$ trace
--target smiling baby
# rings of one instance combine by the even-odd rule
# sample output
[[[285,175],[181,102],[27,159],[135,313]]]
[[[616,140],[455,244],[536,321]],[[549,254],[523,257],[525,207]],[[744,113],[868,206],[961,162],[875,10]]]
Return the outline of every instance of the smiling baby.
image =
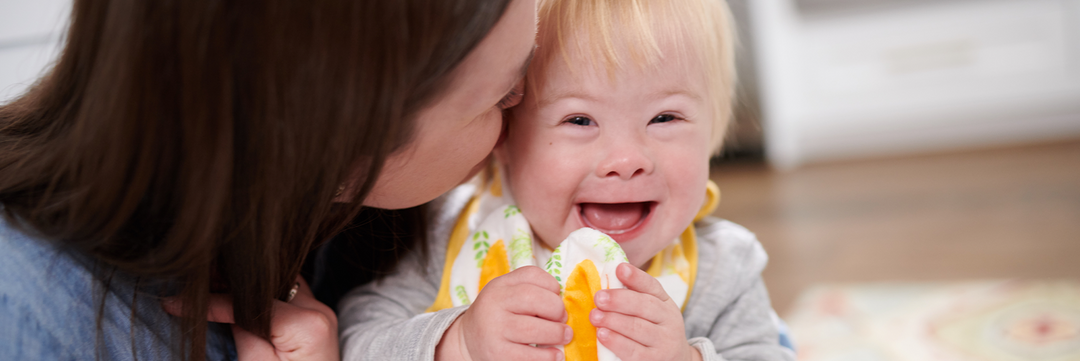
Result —
[[[732,19],[725,3],[719,0],[546,0],[540,2],[538,46],[517,105],[509,111],[505,138],[495,149],[496,162],[483,185],[463,185],[443,198],[433,221],[431,253],[413,257],[383,281],[354,290],[339,305],[343,356],[347,360],[389,359],[430,360],[606,360],[792,360],[792,352],[780,345],[775,316],[760,274],[768,258],[753,234],[738,225],[709,216],[719,201],[719,190],[708,180],[710,156],[718,151],[730,119],[734,81]]]

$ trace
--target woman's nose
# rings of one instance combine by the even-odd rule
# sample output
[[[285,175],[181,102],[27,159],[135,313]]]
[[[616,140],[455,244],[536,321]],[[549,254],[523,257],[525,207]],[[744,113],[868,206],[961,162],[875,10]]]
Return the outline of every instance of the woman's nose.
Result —
[[[623,141],[611,143],[605,157],[597,166],[597,176],[602,178],[611,177],[618,177],[624,180],[629,180],[635,177],[652,173],[653,171],[654,163],[649,155],[646,147],[638,142]]]

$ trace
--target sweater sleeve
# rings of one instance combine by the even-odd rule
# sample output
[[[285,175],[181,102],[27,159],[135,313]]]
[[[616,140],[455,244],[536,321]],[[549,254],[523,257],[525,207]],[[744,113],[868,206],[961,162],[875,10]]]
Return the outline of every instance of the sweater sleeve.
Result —
[[[435,289],[421,279],[404,274],[386,279],[381,283],[364,286],[346,295],[341,302],[340,313],[342,360],[434,360],[435,350],[446,330],[468,306],[464,306],[431,313],[423,313],[426,304],[422,304],[421,300],[433,301]]]
[[[794,360],[794,355],[790,350],[780,345],[777,325],[766,288],[760,275],[767,262],[767,257],[763,249],[751,232],[730,222],[716,220],[710,225],[699,228],[699,263],[698,278],[684,314],[688,338],[692,346],[699,350],[706,361],[765,360]]]
[[[428,256],[423,258],[416,252],[404,259],[395,272],[386,278],[359,287],[351,291],[342,298],[338,305],[339,333],[342,359],[348,361],[373,360],[434,360],[435,350],[446,330],[468,306],[457,307],[430,313],[424,312],[435,300],[441,280],[443,263],[449,234],[455,219],[472,193],[472,188],[459,187],[437,201],[439,212],[433,215]]]

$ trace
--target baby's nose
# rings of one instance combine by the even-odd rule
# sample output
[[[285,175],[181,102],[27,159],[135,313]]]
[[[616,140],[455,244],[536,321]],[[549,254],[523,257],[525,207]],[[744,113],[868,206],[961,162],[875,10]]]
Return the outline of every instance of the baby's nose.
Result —
[[[627,144],[628,142],[620,142],[623,144],[618,144],[611,147],[602,161],[598,165],[596,175],[603,178],[608,177],[618,177],[624,180],[628,180],[642,175],[652,173],[654,164],[652,160],[648,155],[647,150],[642,145],[636,144]]]

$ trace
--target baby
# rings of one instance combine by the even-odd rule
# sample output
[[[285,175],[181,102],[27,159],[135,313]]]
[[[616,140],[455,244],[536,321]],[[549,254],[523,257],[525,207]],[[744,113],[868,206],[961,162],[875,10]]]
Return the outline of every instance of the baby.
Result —
[[[731,18],[722,0],[548,0],[540,2],[538,48],[526,78],[527,90],[510,113],[505,140],[495,149],[497,163],[483,184],[462,186],[441,199],[433,223],[431,253],[409,259],[383,281],[354,290],[339,303],[343,358],[347,360],[501,360],[620,359],[631,360],[791,360],[794,354],[779,344],[777,326],[760,273],[767,257],[752,233],[732,223],[708,217],[719,200],[719,191],[708,181],[710,156],[719,148],[729,120],[734,81]],[[569,255],[596,252],[596,276],[603,284],[576,295]]]

